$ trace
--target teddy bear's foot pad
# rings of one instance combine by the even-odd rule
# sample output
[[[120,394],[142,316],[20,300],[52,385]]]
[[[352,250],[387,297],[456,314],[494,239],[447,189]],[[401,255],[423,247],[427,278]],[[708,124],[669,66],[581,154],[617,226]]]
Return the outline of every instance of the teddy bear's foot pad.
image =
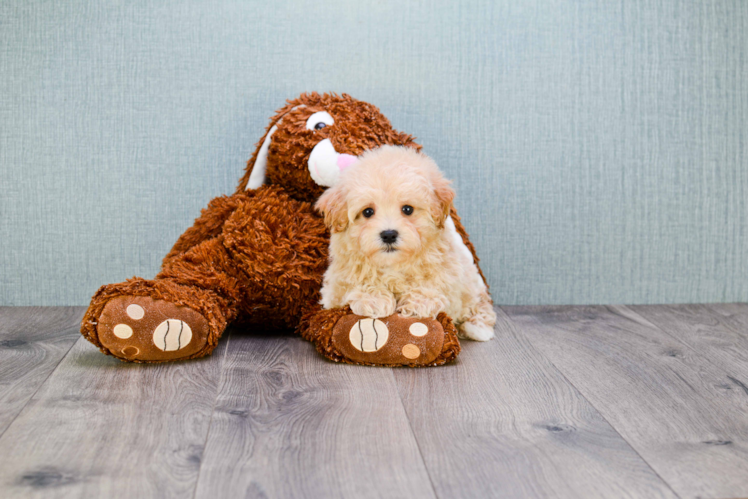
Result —
[[[104,308],[99,318],[97,327],[100,343],[115,356],[130,361],[169,361],[188,357],[200,351],[206,346],[209,329],[207,321],[202,315],[187,307],[179,306],[166,301],[139,296],[121,296],[110,300]]]
[[[432,364],[443,349],[445,333],[442,325],[434,319],[426,319],[404,318],[397,314],[384,318],[376,319],[350,314],[340,319],[335,325],[332,338],[333,345],[347,358],[356,363],[391,366],[407,365],[418,366]]]

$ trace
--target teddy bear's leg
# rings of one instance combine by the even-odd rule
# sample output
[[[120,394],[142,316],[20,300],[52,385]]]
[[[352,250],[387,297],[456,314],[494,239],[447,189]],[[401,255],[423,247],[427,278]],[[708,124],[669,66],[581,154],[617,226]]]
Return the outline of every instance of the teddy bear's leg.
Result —
[[[82,333],[104,352],[127,361],[144,362],[162,362],[200,357],[211,353],[228,323],[235,317],[241,295],[230,259],[222,242],[222,238],[218,237],[200,244],[170,262],[154,280],[134,278],[125,282],[102,287],[94,296],[82,323]]]
[[[438,366],[454,360],[461,350],[456,330],[451,319],[443,312],[435,319],[423,319],[407,318],[397,314],[384,318],[376,319],[359,316],[352,313],[349,307],[325,310],[318,306],[306,312],[300,326],[300,333],[307,340],[311,341],[320,353],[331,360],[359,364],[382,366]]]

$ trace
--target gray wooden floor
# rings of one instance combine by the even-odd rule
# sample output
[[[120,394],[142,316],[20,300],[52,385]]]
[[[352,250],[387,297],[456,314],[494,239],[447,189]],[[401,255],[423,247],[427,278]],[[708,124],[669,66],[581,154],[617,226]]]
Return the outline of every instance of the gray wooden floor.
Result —
[[[311,345],[298,338],[235,330],[227,333],[211,358],[167,365],[132,365],[102,355],[77,333],[84,308],[0,308],[0,497],[705,497],[748,497],[748,304],[684,306],[507,307],[498,309],[497,339],[487,343],[463,342],[463,353],[453,365],[426,369],[387,369],[333,364],[319,357]]]

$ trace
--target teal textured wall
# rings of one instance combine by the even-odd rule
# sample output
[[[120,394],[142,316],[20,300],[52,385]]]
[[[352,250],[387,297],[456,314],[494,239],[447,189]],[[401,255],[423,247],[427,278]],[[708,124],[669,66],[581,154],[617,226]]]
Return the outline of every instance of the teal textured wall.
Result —
[[[604,1],[263,1],[46,2],[25,0],[0,5],[0,304],[84,304],[100,284],[154,274],[169,247],[213,196],[231,192],[268,119],[284,100],[306,90],[345,92],[378,105],[397,127],[415,135],[456,184],[458,208],[476,244],[496,302],[506,304],[748,301],[748,1],[683,2],[674,0]]]

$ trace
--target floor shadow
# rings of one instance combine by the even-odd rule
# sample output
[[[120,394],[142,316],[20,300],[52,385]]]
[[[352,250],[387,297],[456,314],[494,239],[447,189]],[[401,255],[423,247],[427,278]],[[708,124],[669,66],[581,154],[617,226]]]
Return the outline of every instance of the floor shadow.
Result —
[[[293,329],[289,328],[278,329],[260,325],[252,324],[234,324],[229,327],[223,335],[225,339],[229,334],[233,337],[252,337],[275,338],[281,338],[285,337],[290,338],[300,338],[299,334]]]

